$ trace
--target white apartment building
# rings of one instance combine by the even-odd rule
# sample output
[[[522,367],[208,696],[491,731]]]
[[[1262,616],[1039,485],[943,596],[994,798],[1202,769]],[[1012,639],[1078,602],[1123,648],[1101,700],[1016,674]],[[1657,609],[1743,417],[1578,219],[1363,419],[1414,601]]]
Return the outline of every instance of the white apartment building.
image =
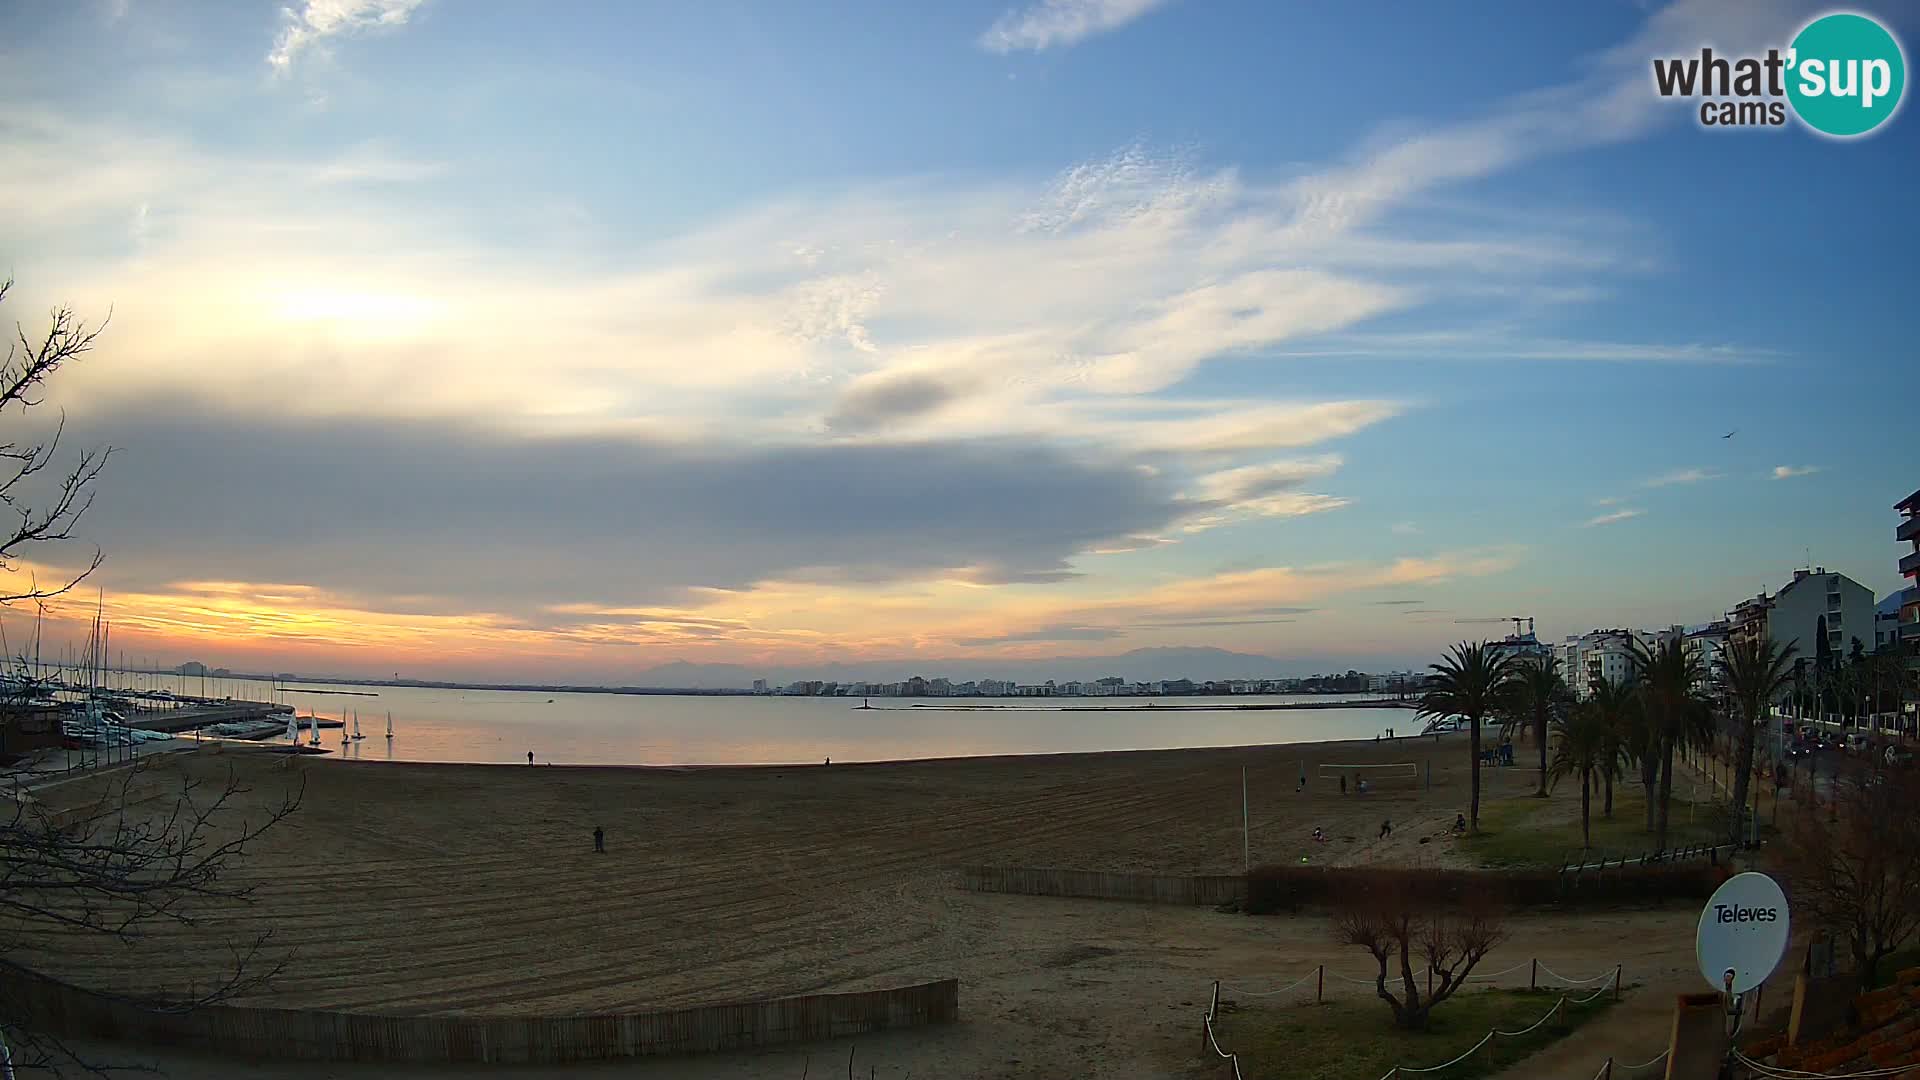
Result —
[[[1576,699],[1583,700],[1589,696],[1593,682],[1604,681],[1617,685],[1626,682],[1633,672],[1632,660],[1633,642],[1638,640],[1643,648],[1651,648],[1655,640],[1653,635],[1621,628],[1595,629],[1583,635],[1567,637],[1555,650],[1562,666],[1563,676]]]
[[[1838,658],[1847,655],[1852,638],[1859,638],[1867,649],[1874,639],[1876,604],[1871,590],[1845,575],[1818,567],[1794,570],[1792,579],[1770,598],[1763,593],[1739,605],[1731,614],[1731,640],[1763,634],[1784,649],[1789,643],[1797,646],[1796,657],[1812,661],[1818,657],[1822,643]]]

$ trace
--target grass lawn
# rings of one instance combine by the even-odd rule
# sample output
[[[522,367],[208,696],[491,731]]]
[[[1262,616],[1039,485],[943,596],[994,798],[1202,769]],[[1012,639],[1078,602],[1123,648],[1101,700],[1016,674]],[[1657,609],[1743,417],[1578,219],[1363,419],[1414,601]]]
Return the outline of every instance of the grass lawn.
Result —
[[[1397,1066],[1428,1068],[1450,1060],[1478,1042],[1490,1029],[1520,1030],[1540,1019],[1560,996],[1554,991],[1469,988],[1437,1006],[1425,1032],[1406,1032],[1394,1027],[1389,1006],[1376,998],[1344,998],[1326,1003],[1254,1008],[1222,1014],[1214,1024],[1222,1048],[1239,1054],[1245,1077],[1298,1080],[1370,1080]],[[1444,1080],[1465,1080],[1492,1075],[1562,1037],[1613,1005],[1612,994],[1605,994],[1585,1005],[1566,1004],[1551,1020],[1524,1036],[1497,1037],[1472,1057],[1443,1071]]]
[[[1581,858],[1582,834],[1578,811],[1579,787],[1562,782],[1548,800],[1529,797],[1507,798],[1482,805],[1480,834],[1467,840],[1468,848],[1480,864],[1491,867],[1558,866]],[[1645,802],[1638,784],[1616,785],[1613,818],[1602,817],[1602,799],[1596,792],[1592,808],[1592,849],[1586,853],[1589,860],[1635,856],[1654,849],[1654,836],[1644,828]],[[1689,785],[1677,783],[1670,811],[1669,847],[1724,840],[1727,826],[1724,807],[1704,798],[1697,804],[1688,801]]]

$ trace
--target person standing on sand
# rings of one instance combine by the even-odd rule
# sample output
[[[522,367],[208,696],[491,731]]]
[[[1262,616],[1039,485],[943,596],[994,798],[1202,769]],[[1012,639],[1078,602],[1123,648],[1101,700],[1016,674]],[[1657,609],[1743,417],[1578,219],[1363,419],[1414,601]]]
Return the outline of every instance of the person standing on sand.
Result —
[[[1383,820],[1378,839],[1383,839],[1389,836],[1392,830],[1390,819]]]
[[[1347,782],[1345,774],[1341,774],[1339,779],[1340,789],[1340,793],[1344,796],[1347,792]]]
[[[527,757],[528,766],[534,765],[535,759],[534,752],[528,750]]]
[[[605,853],[604,838],[604,832],[600,826],[597,824],[593,832],[594,851],[597,853]]]

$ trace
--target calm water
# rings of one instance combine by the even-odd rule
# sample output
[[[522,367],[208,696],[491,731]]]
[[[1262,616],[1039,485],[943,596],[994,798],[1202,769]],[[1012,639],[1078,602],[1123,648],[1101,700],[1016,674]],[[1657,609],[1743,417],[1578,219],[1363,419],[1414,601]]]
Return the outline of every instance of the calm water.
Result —
[[[286,689],[279,699],[326,718],[357,713],[365,740],[342,747],[339,729],[321,729],[322,745],[346,757],[376,760],[523,762],[529,749],[543,762],[566,764],[688,764],[862,761],[958,756],[1241,745],[1370,738],[1391,726],[1408,733],[1419,727],[1409,710],[1359,707],[1290,711],[1191,710],[1196,705],[1324,699],[1249,695],[1227,698],[1160,698],[1150,710],[1145,699],[927,699],[916,709],[911,699],[873,699],[875,710],[858,710],[859,699],[780,697],[688,697],[367,687],[312,686],[366,692],[375,696],[347,696]],[[264,683],[208,680],[206,693],[259,699]],[[200,679],[140,677],[139,684],[199,694]],[[1060,712],[1053,707],[1115,705],[1114,711]],[[1009,707],[953,711],[930,706],[963,704]],[[390,711],[396,733],[390,744],[383,734]]]

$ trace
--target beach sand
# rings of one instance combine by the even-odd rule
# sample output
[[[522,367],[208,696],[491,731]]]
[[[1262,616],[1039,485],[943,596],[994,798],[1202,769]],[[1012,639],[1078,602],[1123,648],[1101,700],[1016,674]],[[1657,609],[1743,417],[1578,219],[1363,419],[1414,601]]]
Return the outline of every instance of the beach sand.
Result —
[[[160,926],[133,949],[102,940],[27,955],[29,963],[84,984],[157,991],[217,975],[225,944],[269,928],[294,951],[283,974],[249,1004],[400,1013],[533,1014],[618,1011],[961,978],[963,1022],[951,1028],[865,1037],[883,1076],[920,1062],[919,1075],[1030,1075],[1082,1061],[1074,1075],[1179,1075],[1211,978],[1296,972],[1322,961],[1363,968],[1365,956],[1330,945],[1322,917],[1251,918],[1198,909],[963,893],[952,888],[951,867],[974,863],[1187,873],[1232,873],[1242,868],[1241,769],[1247,769],[1253,862],[1461,864],[1448,828],[1467,798],[1463,737],[1422,740],[796,767],[660,769],[362,763],[237,753],[180,754],[136,782],[159,797],[187,776],[216,785],[230,767],[246,782],[251,816],[303,783],[303,808],[235,862],[234,874],[257,887],[255,904],[207,912],[198,926]],[[1671,939],[1690,941],[1691,912],[1529,918],[1502,954],[1550,956],[1582,974],[1617,960],[1628,928],[1673,922]],[[1410,784],[1343,796],[1324,780],[1295,792],[1300,764],[1414,762],[1433,760],[1433,791]],[[702,1060],[701,1076],[797,1075],[806,1049]],[[1482,770],[1488,799],[1530,793],[1537,773],[1523,766]],[[608,853],[592,852],[594,825],[606,829]],[[1316,825],[1335,838],[1325,845],[1309,839]],[[1395,823],[1389,839],[1375,839],[1384,817]]]

